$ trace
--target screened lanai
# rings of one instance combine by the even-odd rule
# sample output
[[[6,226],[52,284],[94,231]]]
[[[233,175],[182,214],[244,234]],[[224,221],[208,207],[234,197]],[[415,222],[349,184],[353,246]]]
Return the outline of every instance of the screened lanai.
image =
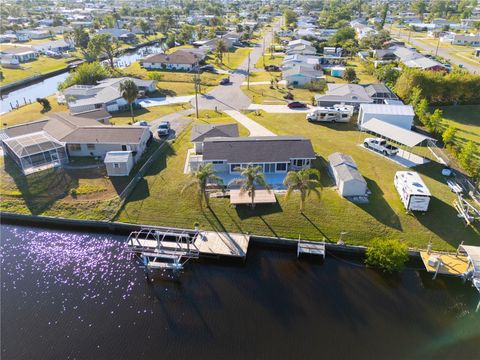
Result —
[[[39,132],[8,138],[3,140],[4,148],[5,152],[13,159],[25,175],[50,168],[55,167],[68,162],[68,156],[65,148],[65,144],[58,141],[45,132],[41,131]]]

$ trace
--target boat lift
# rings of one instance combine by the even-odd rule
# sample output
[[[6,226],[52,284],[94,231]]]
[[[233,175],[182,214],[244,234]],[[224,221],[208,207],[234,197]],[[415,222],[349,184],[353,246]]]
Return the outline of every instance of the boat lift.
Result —
[[[204,235],[199,231],[192,231],[173,229],[142,228],[141,230],[132,232],[128,238],[126,251],[132,255],[138,258],[143,267],[148,279],[149,271],[160,270],[170,270],[177,272],[183,269],[185,264],[191,259],[195,259],[199,258],[200,251],[195,244],[195,241]]]

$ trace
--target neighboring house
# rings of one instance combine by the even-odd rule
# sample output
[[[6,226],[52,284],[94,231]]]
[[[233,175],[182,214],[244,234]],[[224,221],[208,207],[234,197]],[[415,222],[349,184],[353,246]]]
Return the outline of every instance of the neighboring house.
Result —
[[[70,24],[74,29],[79,28],[93,28],[94,25],[92,21],[72,21]]]
[[[206,138],[217,137],[238,137],[239,133],[237,124],[195,124],[192,129],[191,134],[191,141],[194,145],[194,150],[196,154],[203,154],[203,143]]]
[[[0,50],[0,55],[3,61],[4,58],[14,60],[14,62],[23,63],[37,59],[38,54],[35,50],[30,47],[24,46],[17,46],[19,47],[14,47]]]
[[[297,54],[302,55],[316,55],[317,52],[315,47],[309,45],[300,44],[295,46],[290,46],[286,49],[285,53],[288,55],[293,55]]]
[[[320,81],[326,82],[326,78],[321,70],[316,70],[309,66],[304,66],[302,64],[283,71],[283,79],[287,81],[287,86],[295,86],[302,87],[313,82]]]
[[[134,161],[138,160],[144,151],[151,136],[151,132],[147,127],[135,126],[119,126],[103,125],[98,121],[89,117],[75,116],[65,113],[53,113],[45,119],[29,123],[22,124],[3,129],[0,135],[4,150],[26,175],[38,171],[68,163],[69,157],[82,156],[93,156],[103,158],[109,151],[131,151]]]
[[[404,47],[397,47],[393,49],[393,51],[394,55],[398,58],[397,59],[404,63],[405,62],[411,60],[420,58],[424,57],[423,55],[419,53],[415,50]]]
[[[100,81],[97,85],[75,85],[63,90],[61,94],[57,97],[58,101],[62,103],[67,103],[70,110],[74,114],[97,109],[104,109],[109,112],[128,110],[129,106],[126,100],[123,98],[119,88],[121,83],[127,79],[135,82],[140,92],[139,96],[155,91],[157,81],[153,80],[144,80],[133,78],[113,78]]]
[[[374,101],[368,94],[364,86],[356,84],[327,84],[328,89],[325,95],[319,95],[315,96],[317,106],[330,107],[339,104],[351,105],[358,109],[360,104],[364,104],[373,103]]]
[[[313,55],[301,55],[295,54],[297,55],[286,55],[283,62],[281,66],[282,70],[287,70],[294,67],[299,65],[311,67],[313,69],[320,70],[320,57]]]
[[[47,30],[26,30],[30,39],[45,39],[51,37],[51,35],[49,31]]]
[[[396,105],[374,104],[361,104],[360,107],[357,123],[360,128],[367,122],[372,119],[377,119],[398,127],[409,130],[412,128],[415,115],[412,105]]]
[[[328,157],[329,165],[329,169],[334,178],[338,191],[343,197],[364,197],[368,195],[368,190],[367,183],[359,171],[355,162],[351,156],[337,152],[332,154]]]
[[[476,34],[471,34],[465,35],[459,34],[455,34],[452,41],[452,44],[457,45],[478,46],[480,46],[480,33]]]
[[[205,47],[211,49],[209,50],[213,50],[216,48],[218,41],[223,40],[227,48],[227,49],[231,49],[237,46],[241,46],[241,40],[240,42],[241,35],[235,32],[228,32],[220,36],[210,39],[197,40],[191,44],[196,47]]]
[[[58,40],[56,41],[51,41],[44,43],[36,45],[33,45],[32,48],[41,53],[45,53],[50,51],[56,53],[61,54],[66,52],[75,50],[74,44],[72,42],[68,42],[64,40]]]
[[[404,65],[410,68],[417,68],[422,70],[439,71],[447,71],[447,68],[439,62],[435,60],[429,58],[423,57],[419,57],[421,58],[412,59],[404,62]]]
[[[17,38],[15,34],[1,34],[0,37],[0,43],[7,43],[14,42],[18,39]]]
[[[147,57],[141,61],[142,66],[147,69],[179,70],[188,71],[192,71],[198,64],[203,58],[195,53],[190,51],[184,50],[178,50],[170,54],[155,54]]]
[[[397,57],[392,49],[377,49],[373,50],[373,56],[375,59],[382,60],[386,61],[393,60],[397,59]]]
[[[128,176],[130,173],[134,165],[134,161],[132,151],[111,151],[107,152],[105,157],[104,162],[107,171],[107,175],[111,177],[114,176]]]
[[[374,103],[382,104],[387,100],[398,100],[398,98],[385,84],[381,83],[375,83],[377,84],[372,84],[364,86],[367,93],[374,101]]]
[[[136,35],[132,32],[128,30],[124,29],[114,28],[105,28],[107,29],[102,29],[98,30],[98,34],[107,34],[111,35],[114,39],[125,42],[126,43],[135,43],[137,40]]]

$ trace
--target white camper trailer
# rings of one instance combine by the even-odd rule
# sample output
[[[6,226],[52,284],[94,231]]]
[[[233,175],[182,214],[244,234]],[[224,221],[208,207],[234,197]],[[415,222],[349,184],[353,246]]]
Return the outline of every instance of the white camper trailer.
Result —
[[[429,205],[431,194],[429,190],[421,178],[418,173],[409,171],[399,171],[395,173],[394,184],[400,196],[402,202],[408,211],[427,211]]]
[[[307,114],[306,119],[311,122],[333,122],[331,123],[340,122],[349,122],[353,114],[354,107],[349,105],[335,105],[332,107],[318,107],[313,109],[313,111]]]

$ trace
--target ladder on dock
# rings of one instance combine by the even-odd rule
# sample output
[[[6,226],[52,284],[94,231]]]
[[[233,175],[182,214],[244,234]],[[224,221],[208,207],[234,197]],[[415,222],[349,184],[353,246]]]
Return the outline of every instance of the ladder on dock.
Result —
[[[301,254],[310,255],[321,256],[324,260],[325,258],[326,251],[325,248],[325,243],[323,242],[308,241],[304,240],[299,240],[297,244],[297,259]]]
[[[183,269],[185,263],[191,259],[198,259],[200,252],[195,243],[196,239],[203,235],[198,231],[192,231],[173,229],[142,228],[141,230],[132,232],[128,238],[126,251],[131,254],[139,258],[144,267],[145,271],[152,270],[170,270],[177,271]]]

